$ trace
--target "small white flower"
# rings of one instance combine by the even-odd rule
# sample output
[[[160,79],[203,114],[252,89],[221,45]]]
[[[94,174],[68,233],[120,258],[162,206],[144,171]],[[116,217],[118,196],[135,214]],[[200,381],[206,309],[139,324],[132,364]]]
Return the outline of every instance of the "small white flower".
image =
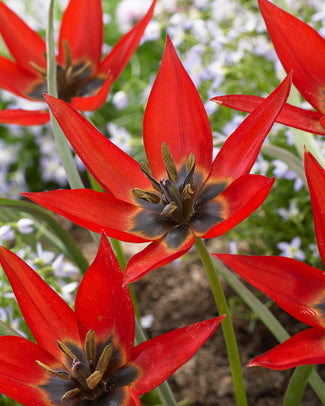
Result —
[[[128,106],[128,101],[129,103],[128,96],[124,91],[119,91],[115,93],[112,99],[112,101],[117,110],[122,110]]]
[[[301,238],[299,237],[294,237],[290,243],[286,242],[280,242],[276,245],[281,251],[280,255],[283,256],[303,261],[307,258],[304,252],[300,249],[301,243]]]
[[[153,322],[154,320],[154,316],[152,314],[148,314],[143,316],[140,318],[140,323],[142,327],[147,329],[152,327]]]
[[[32,232],[33,230],[33,224],[34,224],[33,220],[32,220],[28,218],[23,218],[19,220],[18,221],[17,223],[18,231],[23,234],[28,234]]]
[[[5,241],[12,240],[14,237],[14,232],[12,229],[11,225],[4,225],[0,227],[0,241]]]

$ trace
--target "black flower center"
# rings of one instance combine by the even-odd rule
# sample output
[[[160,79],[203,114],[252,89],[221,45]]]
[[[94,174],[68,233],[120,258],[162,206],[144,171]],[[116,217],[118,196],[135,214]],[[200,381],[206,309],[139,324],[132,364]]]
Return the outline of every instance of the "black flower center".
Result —
[[[142,210],[136,213],[133,219],[131,231],[149,240],[155,240],[164,236],[168,248],[177,249],[190,235],[203,236],[212,227],[225,219],[226,211],[224,202],[219,196],[228,185],[230,180],[217,180],[206,178],[206,174],[196,170],[194,153],[190,154],[185,162],[177,168],[167,144],[162,143],[162,155],[167,177],[162,178],[158,181],[153,178],[151,168],[145,163],[141,163],[140,167],[151,183],[153,190],[133,189],[132,192]]]
[[[90,61],[83,61],[76,65],[72,65],[71,53],[67,42],[63,41],[65,53],[65,60],[64,67],[60,65],[57,65],[57,81],[58,97],[70,104],[72,98],[75,97],[86,96],[94,94],[102,85],[105,79],[104,77],[93,76],[93,69]],[[47,90],[47,72],[33,63],[30,64],[42,75],[43,79],[41,82],[37,83],[35,87],[28,93],[28,96],[38,100],[43,100],[43,95]]]
[[[154,179],[148,165],[144,163],[140,164],[141,169],[151,182],[153,187],[158,193],[154,193],[138,189],[132,191],[135,197],[148,202],[156,204],[162,203],[163,208],[160,213],[161,217],[174,220],[178,224],[188,224],[194,212],[193,202],[192,202],[194,193],[193,186],[193,179],[195,168],[195,162],[194,153],[190,154],[186,163],[186,170],[184,175],[184,169],[178,174],[176,166],[168,146],[165,142],[162,145],[162,155],[168,178],[161,178],[159,182]]]
[[[128,364],[120,366],[121,360],[121,355],[110,342],[99,348],[95,341],[95,334],[92,329],[87,333],[86,340],[85,352],[81,351],[73,346],[58,342],[58,346],[66,356],[67,360],[67,369],[53,369],[39,361],[35,361],[51,375],[49,382],[43,386],[55,403],[64,404],[68,406],[78,406],[95,405],[102,401],[115,401],[115,405],[122,404],[126,394],[124,388],[136,381],[139,372],[135,366]]]

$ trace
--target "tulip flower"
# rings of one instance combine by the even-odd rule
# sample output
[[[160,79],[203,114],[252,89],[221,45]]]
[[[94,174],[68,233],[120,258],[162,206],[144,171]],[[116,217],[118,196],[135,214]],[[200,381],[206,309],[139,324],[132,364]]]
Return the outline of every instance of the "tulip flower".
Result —
[[[139,395],[151,390],[161,383],[190,358],[213,333],[222,320],[224,316],[190,325],[156,337],[133,347],[135,331],[135,320],[133,307],[128,288],[123,282],[123,274],[105,235],[103,235],[97,256],[85,275],[77,292],[74,311],[29,266],[16,255],[4,248],[0,247],[0,262],[10,282],[24,317],[37,343],[18,336],[0,336],[0,392],[26,406],[87,405],[140,405]]]
[[[285,369],[301,365],[325,363],[325,350],[324,346],[325,332],[325,276],[324,271],[310,266],[300,261],[289,258],[273,256],[250,256],[223,254],[213,254],[255,287],[268,295],[281,307],[292,316],[312,327],[297,334],[264,354],[253,359],[248,366],[261,366],[273,369]],[[313,209],[316,238],[321,258],[325,265],[325,171],[309,152],[305,152],[305,168]]]
[[[152,16],[156,0],[152,4],[144,17],[127,33],[120,39],[107,56],[101,59],[103,40],[103,16],[101,4],[101,0],[70,0],[63,16],[59,36],[57,62],[57,79],[58,97],[71,104],[79,110],[95,110],[103,105],[107,97],[110,86],[116,79],[123,69],[136,49],[139,43],[144,31]],[[44,101],[43,94],[47,88],[47,76],[46,45],[45,41],[8,7],[1,0],[0,5],[0,32],[13,59],[0,56],[0,87],[18,96],[31,101]],[[48,109],[31,111],[20,109],[5,109],[0,112],[0,123],[28,125],[44,124],[50,120]]]
[[[270,191],[273,180],[260,175],[249,174],[265,138],[288,95],[290,84],[289,76],[263,104],[257,108],[227,140],[214,161],[212,161],[212,134],[207,115],[196,88],[180,62],[171,42],[168,38],[160,69],[150,95],[144,118],[144,145],[148,161],[139,164],[101,134],[71,106],[60,100],[46,96],[49,105],[70,143],[106,193],[84,189],[64,190],[36,193],[26,193],[25,196],[80,225],[96,232],[103,230],[111,237],[130,242],[153,242],[129,261],[126,271],[126,282],[135,281],[151,270],[168,263],[179,257],[191,248],[197,238],[211,238],[222,235],[240,222],[261,205]]]
[[[267,0],[258,0],[259,6],[264,19],[270,37],[274,46],[276,52],[286,72],[293,71],[293,83],[306,101],[308,101],[315,110],[309,110],[300,108],[289,104],[285,104],[276,121],[283,124],[309,132],[322,135],[325,135],[325,98],[324,94],[325,86],[325,71],[324,67],[325,51],[325,40],[311,27],[297,18],[279,8]],[[216,96],[213,100],[218,103],[241,111],[250,112],[264,99],[260,97],[251,95],[237,95]]]

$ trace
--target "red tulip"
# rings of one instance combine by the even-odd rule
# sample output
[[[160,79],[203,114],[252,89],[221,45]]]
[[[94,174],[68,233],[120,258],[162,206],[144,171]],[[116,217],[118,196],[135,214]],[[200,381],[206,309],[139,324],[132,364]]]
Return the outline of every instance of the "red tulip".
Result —
[[[323,116],[325,115],[325,71],[324,67],[325,49],[325,40],[312,28],[300,20],[279,8],[267,0],[258,0],[261,12],[265,21],[272,42],[279,58],[286,72],[293,71],[293,83],[305,99],[313,106],[316,111],[308,110],[296,107],[289,104],[285,104],[276,121],[283,124],[316,134],[325,135],[325,120]],[[249,112],[253,111],[261,102],[264,98],[248,95],[231,95],[227,96],[222,96],[211,99],[220,104],[239,110]]]
[[[287,97],[291,83],[289,77],[276,89],[262,105],[257,108],[227,140],[216,158],[212,162],[212,135],[209,121],[198,93],[178,58],[172,43],[168,38],[160,69],[149,98],[144,118],[144,144],[149,165],[144,162],[140,165],[101,134],[72,107],[62,101],[47,96],[46,100],[70,142],[89,170],[107,193],[97,192],[85,189],[67,190],[39,193],[26,193],[25,196],[83,226],[99,233],[103,228],[110,237],[132,242],[153,242],[130,261],[126,270],[126,282],[135,281],[151,270],[168,263],[184,254],[194,243],[196,237],[211,238],[221,235],[235,226],[262,204],[274,181],[263,176],[249,174],[267,134]]]
[[[287,312],[301,321],[313,327],[294,336],[263,355],[252,360],[248,366],[258,365],[274,369],[286,369],[300,365],[325,363],[325,349],[324,345],[325,335],[325,276],[324,271],[290,258],[271,256],[250,256],[223,254],[213,254],[250,283],[270,297]],[[309,152],[305,152],[305,167],[312,203],[317,243],[322,260],[325,265],[325,171]]]
[[[63,16],[60,30],[57,60],[57,79],[58,97],[71,104],[79,110],[95,110],[104,104],[108,94],[110,86],[121,72],[138,46],[144,31],[152,16],[156,0],[154,0],[146,15],[127,33],[120,39],[107,56],[101,59],[101,53],[103,42],[103,16],[101,4],[101,0],[70,0]],[[0,32],[13,58],[0,57],[0,88],[7,90],[20,97],[33,101],[44,101],[43,94],[47,88],[47,81],[46,46],[45,41],[11,10],[4,3],[0,1]],[[20,109],[14,110],[7,109],[0,111],[0,123],[27,125],[44,124],[50,120],[47,109],[30,111]]]
[[[74,311],[23,261],[14,254],[0,246],[0,261],[10,282],[24,317],[37,343],[18,336],[0,336],[0,392],[27,406],[86,405],[140,405],[139,395],[151,390],[161,383],[190,358],[213,333],[222,320],[224,316],[190,325],[159,336],[133,347],[135,330],[134,312],[128,288],[123,282],[123,275],[106,237],[103,235],[97,256],[85,275],[79,287],[76,298]]]

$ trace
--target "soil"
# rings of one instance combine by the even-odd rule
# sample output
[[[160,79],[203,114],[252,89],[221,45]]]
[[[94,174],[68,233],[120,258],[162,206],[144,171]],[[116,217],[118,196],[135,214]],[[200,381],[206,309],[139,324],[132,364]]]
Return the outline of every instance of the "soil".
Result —
[[[151,272],[133,285],[138,299],[141,315],[153,315],[153,325],[146,330],[148,336],[153,337],[188,324],[218,316],[214,300],[203,268],[194,250],[191,250],[187,255],[171,264]],[[283,397],[293,369],[285,371],[274,371],[258,367],[247,368],[245,365],[253,358],[274,347],[278,342],[261,321],[257,320],[227,284],[221,280],[233,317],[233,322],[240,354],[249,406],[279,406],[283,404]],[[183,366],[168,380],[177,401],[187,400],[184,404],[196,406],[235,406],[231,373],[221,326],[219,326],[213,335],[187,363]],[[295,334],[307,327],[281,310],[276,304],[272,304],[272,311],[290,334]],[[300,406],[315,406],[322,404],[311,388],[307,386]],[[85,254],[91,261],[94,257],[96,249],[83,232],[80,240],[80,229],[78,235]],[[139,244],[123,244],[124,250],[130,256],[143,247]],[[208,245],[209,252],[218,252],[214,242]],[[269,299],[250,287],[266,303]],[[325,376],[324,367],[317,367],[318,372]]]

